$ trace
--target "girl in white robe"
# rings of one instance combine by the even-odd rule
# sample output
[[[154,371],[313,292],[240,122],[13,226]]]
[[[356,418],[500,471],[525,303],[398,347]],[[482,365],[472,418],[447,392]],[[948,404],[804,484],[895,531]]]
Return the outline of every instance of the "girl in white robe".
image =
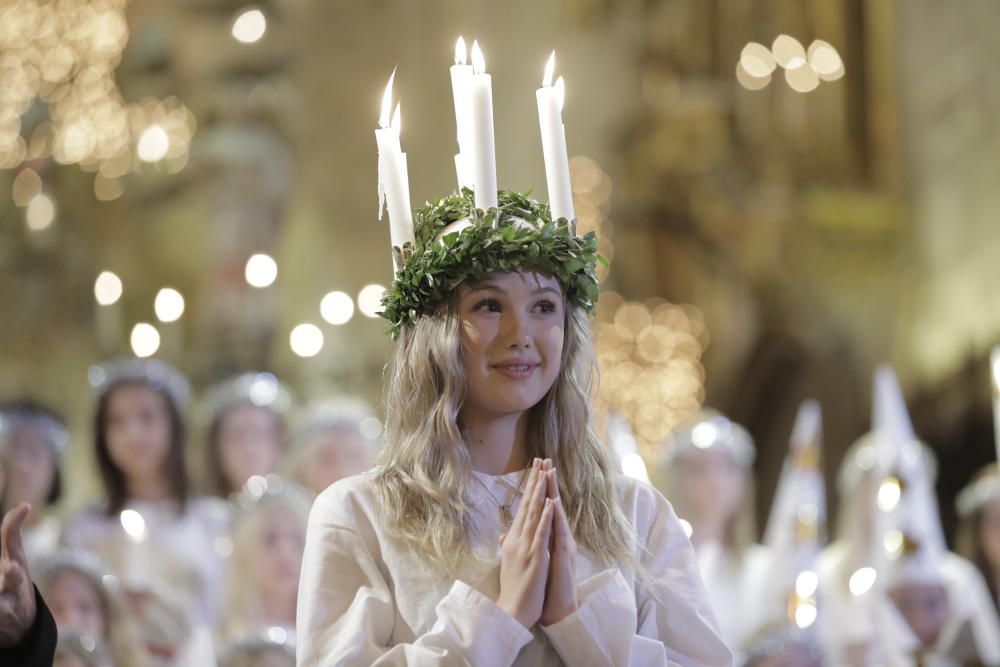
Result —
[[[760,628],[772,619],[759,586],[769,575],[770,560],[767,548],[755,542],[752,466],[755,450],[752,439],[745,429],[714,410],[705,409],[692,421],[683,425],[673,433],[663,475],[663,488],[683,520],[688,522],[699,568],[723,637],[734,651],[741,652]]]
[[[202,649],[199,664],[213,664],[211,633],[222,599],[222,562],[220,554],[228,545],[229,509],[225,501],[192,496],[184,460],[185,431],[181,411],[188,393],[187,381],[175,370],[156,360],[124,359],[91,369],[91,381],[96,393],[95,450],[106,498],[82,512],[68,522],[62,539],[68,547],[93,551],[112,571],[137,600],[170,596],[169,607],[180,606]]]
[[[298,667],[345,665],[731,665],[733,656],[717,633],[689,540],[668,502],[650,486],[615,473],[590,424],[590,382],[593,358],[587,318],[575,287],[593,278],[593,256],[576,259],[561,281],[552,273],[523,269],[469,271],[444,298],[424,304],[419,315],[396,322],[400,336],[387,375],[387,433],[378,464],[372,471],[338,481],[319,495],[310,513],[298,600]],[[510,219],[532,202],[502,192],[494,255],[476,257],[480,268],[517,244]],[[484,236],[491,233],[484,225],[467,233]],[[430,261],[449,261],[448,253],[436,253]],[[554,255],[545,259],[550,267],[566,258]],[[419,265],[420,246],[409,260]]]

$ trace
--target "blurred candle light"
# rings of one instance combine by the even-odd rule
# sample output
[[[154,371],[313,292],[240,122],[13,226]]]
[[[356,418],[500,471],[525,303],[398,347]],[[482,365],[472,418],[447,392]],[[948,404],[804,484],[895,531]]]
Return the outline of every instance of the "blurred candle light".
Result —
[[[354,311],[354,304],[350,296],[344,292],[340,291],[332,291],[324,296],[320,304],[320,308],[321,314],[324,320],[333,325],[342,325],[348,322],[352,318]]]
[[[303,323],[298,325],[291,331],[289,340],[292,352],[301,357],[307,358],[315,356],[322,350],[324,343],[324,337],[322,331],[312,323]]]
[[[154,302],[154,308],[157,318],[162,322],[168,323],[178,320],[183,314],[185,307],[185,302],[183,297],[177,290],[168,287],[160,290],[157,295]]]
[[[39,193],[32,198],[27,207],[25,215],[28,228],[32,231],[40,231],[49,227],[54,220],[56,211],[54,202],[51,197],[44,193]]]
[[[252,256],[248,259],[245,270],[245,277],[248,284],[257,288],[265,288],[273,284],[277,276],[278,270],[277,264],[273,258],[265,254],[259,253]]]
[[[375,319],[382,308],[381,301],[386,290],[382,285],[374,284],[369,284],[361,289],[358,295],[357,301],[359,310],[367,317]]]
[[[131,346],[134,353],[137,357],[144,358],[149,357],[156,353],[160,346],[160,335],[158,331],[152,324],[141,322],[135,325],[132,330],[130,340]]]
[[[250,9],[242,12],[234,21],[232,27],[232,36],[238,41],[242,43],[253,43],[259,41],[266,32],[267,24],[266,18],[262,11],[258,9]]]
[[[167,154],[170,148],[170,138],[167,132],[163,126],[159,124],[152,124],[141,132],[138,142],[136,150],[138,158],[142,161],[147,162],[157,162],[163,159]]]

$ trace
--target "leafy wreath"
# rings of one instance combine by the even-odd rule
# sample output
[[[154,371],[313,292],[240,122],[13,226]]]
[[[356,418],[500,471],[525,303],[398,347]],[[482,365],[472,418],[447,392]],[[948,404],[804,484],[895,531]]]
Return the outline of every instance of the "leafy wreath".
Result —
[[[490,272],[516,270],[523,267],[532,268],[550,274],[560,282],[569,302],[593,314],[598,296],[597,261],[608,266],[608,260],[598,253],[596,234],[592,231],[580,237],[576,235],[576,223],[562,218],[552,220],[549,206],[520,193],[505,191],[498,192],[498,208],[484,212],[476,208],[472,191],[466,188],[415,211],[414,226],[415,243],[392,248],[398,269],[394,282],[382,299],[383,310],[378,314],[390,322],[389,332],[393,339],[398,339],[404,325],[431,311],[458,286],[468,281],[473,282]],[[470,220],[471,226],[440,236],[448,225],[464,219]]]

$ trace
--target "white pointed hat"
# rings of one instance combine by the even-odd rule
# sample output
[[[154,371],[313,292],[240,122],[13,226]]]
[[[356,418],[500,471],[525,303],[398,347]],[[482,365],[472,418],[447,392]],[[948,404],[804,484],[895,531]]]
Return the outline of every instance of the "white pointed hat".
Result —
[[[891,467],[886,471],[878,486],[876,511],[883,514],[882,546],[885,554],[883,583],[887,590],[909,583],[941,583],[941,561],[947,549],[930,472],[925,468],[921,444],[916,438],[896,375],[889,366],[880,366],[875,375],[874,428],[891,448]]]
[[[822,418],[819,404],[813,400],[807,400],[800,405],[791,435],[789,452],[784,463],[765,530],[764,541],[771,555],[771,561],[767,595],[777,596],[772,607],[784,609],[790,620],[803,629],[812,626],[815,620],[816,560],[826,540],[826,510],[825,487],[819,463],[822,437]]]

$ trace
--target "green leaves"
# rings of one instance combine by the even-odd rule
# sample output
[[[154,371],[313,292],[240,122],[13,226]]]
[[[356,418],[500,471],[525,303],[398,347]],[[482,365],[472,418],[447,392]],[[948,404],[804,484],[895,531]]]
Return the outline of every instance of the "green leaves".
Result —
[[[389,321],[389,333],[396,340],[405,324],[432,310],[462,283],[477,280],[490,271],[512,271],[522,268],[535,268],[551,274],[558,279],[566,293],[568,302],[593,313],[598,293],[598,286],[595,271],[597,261],[607,266],[607,259],[597,253],[597,237],[592,231],[582,237],[575,236],[575,224],[563,219],[552,221],[548,205],[533,200],[526,194],[504,191],[498,192],[498,208],[485,211],[476,210],[472,190],[464,189],[458,193],[428,203],[414,214],[415,247],[405,249],[405,263],[397,261],[402,267],[383,299],[381,316]],[[445,226],[466,218],[473,224],[459,232],[452,232],[438,239]]]

